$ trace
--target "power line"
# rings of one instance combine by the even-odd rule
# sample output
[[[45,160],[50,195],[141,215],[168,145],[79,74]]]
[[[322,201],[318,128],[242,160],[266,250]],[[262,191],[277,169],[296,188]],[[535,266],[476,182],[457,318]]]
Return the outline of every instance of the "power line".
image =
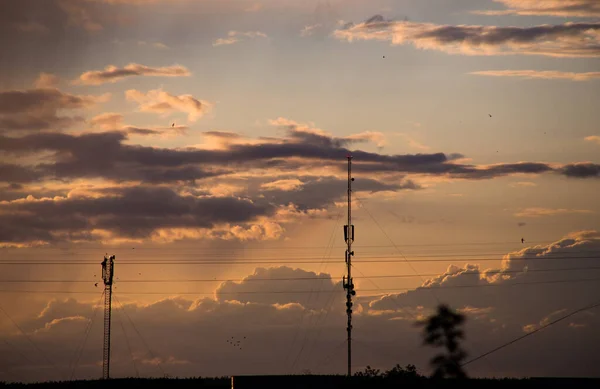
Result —
[[[421,253],[412,253],[410,257],[417,258],[429,258],[482,257],[499,256],[503,257],[510,254],[518,255],[518,252],[507,253],[506,251],[498,252],[445,252],[440,254],[436,252],[430,253],[424,252],[420,250]],[[281,255],[271,256],[267,256],[261,255],[259,259],[247,258],[240,258],[235,261],[263,260],[322,260],[322,255],[308,255],[292,256],[287,255],[283,258]],[[540,252],[546,256],[540,258],[547,258],[580,257],[576,254],[596,254],[600,255],[600,250],[578,250],[574,255],[564,252]],[[208,261],[216,261],[225,258],[231,260],[232,255],[228,254],[202,253],[195,252],[185,256],[209,258]],[[368,258],[393,258],[397,256],[392,253],[371,252],[367,251],[370,255],[362,256]],[[150,262],[157,261],[161,261],[164,256],[157,256],[159,259],[146,258],[144,259],[124,259],[129,262],[145,261]],[[3,262],[28,261],[40,261],[31,259],[2,259]],[[71,260],[65,259],[60,262],[80,262],[91,263],[95,261],[91,260]],[[177,259],[177,261],[197,261],[194,259]],[[533,255],[535,254],[529,253],[525,255]],[[365,206],[365,211],[368,211]],[[179,254],[180,258],[183,255]],[[398,250],[396,245],[396,251]]]
[[[240,266],[244,265],[265,264],[279,265],[292,264],[312,264],[319,265],[323,263],[335,263],[339,264],[339,261],[293,260],[282,258],[278,260],[243,260],[237,261],[227,260],[223,261],[207,260],[167,261],[163,260],[149,261],[148,260],[140,261],[125,260],[118,265],[227,265],[236,265]],[[475,261],[484,262],[491,261],[500,262],[504,260],[500,258],[475,258],[463,259],[454,257],[447,259],[433,259],[427,258],[415,260],[406,259],[399,259],[393,256],[371,257],[364,257],[368,260],[356,260],[357,263],[394,263],[407,262],[414,263],[437,262],[445,263],[452,262],[464,262]],[[4,261],[0,261],[0,265],[94,265],[98,263],[91,261],[26,261],[22,260],[18,261],[13,260],[12,262]],[[541,261],[562,260],[600,260],[600,255],[598,256],[559,256],[528,258],[510,258],[510,261]]]
[[[470,288],[493,287],[507,287],[525,285],[554,284],[600,281],[600,278],[591,278],[589,279],[553,280],[545,281],[521,282],[508,282],[500,284],[464,285],[436,286],[404,288],[360,289],[365,292],[374,292],[379,291],[384,293],[387,292],[416,290],[439,289],[453,289]],[[273,291],[251,291],[229,292],[220,292],[219,295],[234,295],[257,294],[295,294],[312,293],[311,290],[277,290]],[[176,295],[208,295],[212,296],[216,292],[188,292],[167,291],[163,292],[118,292],[124,295],[167,295],[171,294]],[[0,293],[35,293],[78,294],[95,294],[94,292],[76,291],[29,290],[0,290]],[[322,293],[337,293],[333,291],[322,291]]]
[[[436,243],[412,244],[407,244],[402,246],[413,247],[441,247],[481,245],[521,244],[521,242],[509,241],[483,241],[481,242]],[[39,246],[29,247],[26,249],[43,250],[59,250],[63,251],[82,250],[107,250],[111,251],[115,249],[127,249],[130,245],[113,246],[108,245],[104,246],[67,247],[47,246]],[[243,250],[261,250],[300,249],[325,249],[329,246],[283,246],[281,247],[244,247]],[[198,248],[175,247],[171,248],[164,248],[164,250],[174,251],[181,251],[188,250],[192,251],[201,250],[216,250],[214,251],[236,250],[229,248],[219,248],[215,247],[209,248]],[[549,240],[545,241],[528,241],[527,244],[546,244],[555,243],[555,240]],[[394,247],[389,245],[356,245],[356,247],[362,248],[383,247]],[[155,251],[161,247],[137,247],[134,249],[145,249]],[[20,248],[16,249],[4,246],[3,250],[20,250]],[[335,246],[332,248],[344,248],[347,246]]]
[[[119,280],[118,283],[199,283],[222,282],[263,282],[298,281],[333,280],[331,277],[286,277],[282,278],[252,278],[246,279],[242,278],[236,279],[160,279],[135,280],[131,279]],[[572,267],[568,268],[531,269],[523,270],[500,270],[482,271],[470,273],[459,273],[463,276],[471,275],[476,276],[495,274],[511,274],[526,273],[549,272],[577,271],[580,270],[600,270],[600,267]],[[374,279],[397,278],[413,278],[421,276],[430,277],[449,275],[453,274],[439,273],[405,274],[389,275],[376,275],[366,276],[362,273],[363,277],[352,277],[359,279]],[[32,280],[0,280],[0,283],[93,283],[95,280],[51,280],[36,279]]]
[[[576,310],[566,315],[561,317],[538,328],[526,334],[512,340],[483,354],[464,363],[460,366],[465,366],[469,364],[485,357],[506,347],[515,343],[540,331],[546,328],[570,317],[578,313],[592,309],[600,306],[600,302],[598,302],[593,304]]]

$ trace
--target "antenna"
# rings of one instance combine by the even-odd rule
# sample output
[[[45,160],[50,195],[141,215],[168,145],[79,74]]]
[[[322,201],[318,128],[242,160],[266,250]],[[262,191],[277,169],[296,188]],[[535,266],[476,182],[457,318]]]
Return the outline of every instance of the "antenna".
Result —
[[[114,264],[115,254],[107,258],[105,255],[102,265],[102,277],[104,282],[105,288],[104,315],[104,326],[103,361],[103,379],[109,379],[110,362],[111,320],[112,290],[114,271]]]
[[[351,186],[354,179],[351,175],[351,164],[352,156],[347,154],[348,164],[348,187],[347,191],[348,201],[348,216],[347,225],[344,226],[344,238],[347,244],[347,248],[345,254],[345,260],[347,267],[347,276],[343,277],[343,287],[347,292],[346,312],[348,317],[347,328],[348,363],[348,376],[351,377],[351,348],[352,316],[352,297],[356,294],[354,287],[353,280],[351,276],[351,257],[355,254],[352,250],[351,246],[354,241],[354,225],[352,225],[351,214],[351,198],[352,188]]]

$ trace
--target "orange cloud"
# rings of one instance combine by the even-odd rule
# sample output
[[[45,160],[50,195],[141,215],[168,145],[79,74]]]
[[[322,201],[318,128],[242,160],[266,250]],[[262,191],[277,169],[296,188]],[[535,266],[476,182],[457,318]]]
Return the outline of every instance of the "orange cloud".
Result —
[[[267,35],[265,33],[258,31],[238,32],[240,31],[229,31],[227,38],[220,38],[216,40],[213,44],[213,46],[231,45],[239,42],[243,40],[243,38],[247,38],[251,39],[258,38],[267,38]]]
[[[137,90],[128,90],[124,93],[127,99],[139,103],[139,109],[143,112],[152,112],[162,114],[167,116],[173,112],[183,112],[188,114],[188,121],[193,122],[199,119],[212,109],[212,104],[206,101],[199,100],[190,95],[182,95],[176,96],[159,89],[155,90],[151,90],[146,93],[141,92]]]
[[[598,144],[600,144],[600,136],[589,136],[584,139],[589,142],[594,142]]]
[[[552,216],[566,214],[590,214],[594,212],[590,210],[566,209],[559,209],[539,208],[535,207],[533,208],[527,208],[520,211],[514,214],[514,216],[519,217],[535,217]]]
[[[303,186],[303,182],[297,179],[289,179],[285,180],[279,180],[262,184],[261,188],[268,190],[276,189],[286,191],[290,191],[297,190]]]
[[[588,72],[578,73],[572,72],[550,71],[522,70],[499,70],[493,71],[480,71],[469,73],[471,74],[484,76],[505,77],[517,77],[529,79],[562,79],[576,81],[587,81],[600,78],[600,72]]]

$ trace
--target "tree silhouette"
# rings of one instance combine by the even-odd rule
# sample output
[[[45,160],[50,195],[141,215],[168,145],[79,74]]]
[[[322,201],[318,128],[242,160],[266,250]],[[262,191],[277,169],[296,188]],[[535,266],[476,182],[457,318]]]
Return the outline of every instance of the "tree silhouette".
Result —
[[[467,376],[461,366],[461,361],[468,355],[459,347],[459,341],[464,338],[464,334],[463,330],[459,328],[465,321],[465,316],[459,313],[454,312],[447,306],[442,304],[438,308],[437,313],[424,320],[417,323],[420,326],[424,327],[423,332],[423,343],[435,347],[445,347],[447,354],[442,353],[432,358],[430,362],[434,369],[433,378],[444,378],[448,377],[459,378],[466,378]]]

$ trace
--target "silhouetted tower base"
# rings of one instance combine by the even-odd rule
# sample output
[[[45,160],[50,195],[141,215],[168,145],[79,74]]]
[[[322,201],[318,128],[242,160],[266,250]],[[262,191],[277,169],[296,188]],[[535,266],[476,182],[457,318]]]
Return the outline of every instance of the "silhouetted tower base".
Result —
[[[110,354],[111,332],[111,317],[112,295],[112,290],[114,270],[114,262],[115,256],[113,255],[108,258],[104,257],[102,264],[102,277],[105,285],[104,318],[104,329],[103,352],[103,379],[110,379]]]
[[[345,260],[347,268],[347,275],[343,279],[343,287],[347,293],[346,312],[348,317],[347,326],[347,336],[348,358],[347,375],[351,377],[351,366],[352,316],[352,297],[356,294],[351,273],[351,259],[354,254],[352,250],[351,246],[354,241],[354,225],[352,225],[351,212],[351,203],[352,183],[354,180],[351,175],[351,164],[352,156],[348,155],[348,187],[347,191],[348,205],[348,216],[347,225],[344,226],[344,236],[347,247],[345,254]]]

